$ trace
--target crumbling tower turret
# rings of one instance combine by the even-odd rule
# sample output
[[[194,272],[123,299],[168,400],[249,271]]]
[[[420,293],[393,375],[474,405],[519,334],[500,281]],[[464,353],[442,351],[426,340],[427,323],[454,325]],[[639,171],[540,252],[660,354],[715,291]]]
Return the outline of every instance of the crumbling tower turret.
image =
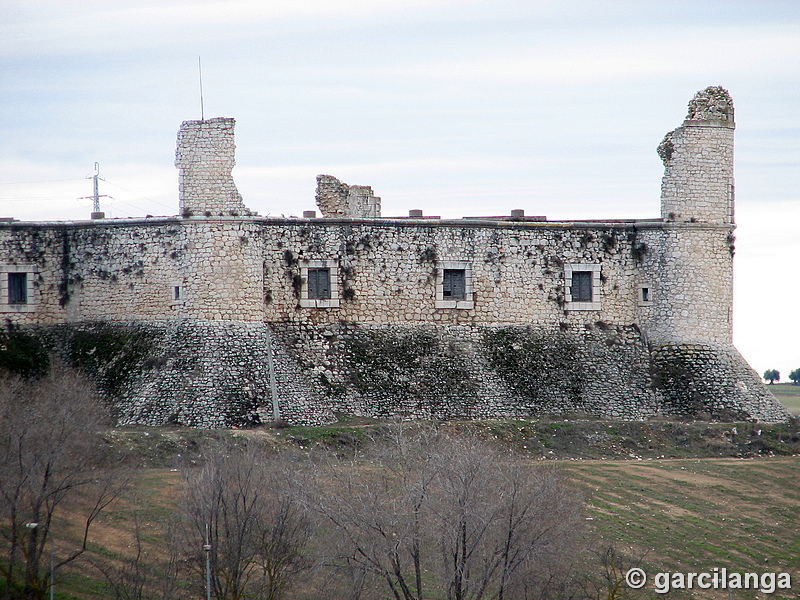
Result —
[[[250,214],[249,210],[245,207],[231,175],[235,162],[234,126],[236,121],[232,118],[215,118],[207,120],[184,121],[178,133],[175,165],[179,170],[179,202],[180,214],[186,216],[240,216]]]
[[[733,223],[734,180],[733,176],[734,114],[733,102],[728,92],[723,87],[713,86],[698,92],[689,104],[688,114],[682,126],[668,133],[658,147],[658,153],[666,167],[662,181],[661,204],[662,218],[667,221],[718,223]]]

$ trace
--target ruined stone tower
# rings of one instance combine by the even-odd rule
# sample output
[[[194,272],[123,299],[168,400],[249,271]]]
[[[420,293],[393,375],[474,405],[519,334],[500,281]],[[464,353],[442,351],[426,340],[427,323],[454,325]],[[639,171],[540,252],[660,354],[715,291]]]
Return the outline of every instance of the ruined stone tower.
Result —
[[[196,215],[215,216],[240,216],[249,214],[237,189],[231,174],[235,163],[234,118],[215,118],[207,120],[183,122],[178,134],[175,165],[179,170],[179,202],[180,214],[186,216]]]
[[[657,240],[658,248],[651,248],[659,258],[650,265],[653,281],[660,282],[653,290],[653,310],[647,327],[651,340],[662,342],[717,344],[729,345],[732,341],[733,215],[733,144],[734,122],[733,102],[727,91],[720,87],[710,87],[697,93],[690,103],[688,113],[683,125],[667,134],[657,150],[665,166],[662,183],[661,210],[664,226]]]
[[[688,114],[682,126],[668,133],[658,147],[658,153],[665,165],[665,173],[662,181],[661,208],[663,220],[680,222],[733,223],[733,196],[734,184],[733,173],[734,111],[732,99],[723,87],[709,87],[697,93],[689,104]]]

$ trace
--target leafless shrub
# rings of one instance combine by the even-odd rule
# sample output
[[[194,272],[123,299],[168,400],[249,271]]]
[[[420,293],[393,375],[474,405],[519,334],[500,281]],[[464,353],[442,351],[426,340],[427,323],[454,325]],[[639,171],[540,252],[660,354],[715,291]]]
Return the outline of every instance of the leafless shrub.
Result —
[[[178,545],[174,540],[174,523],[168,522],[163,529],[161,523],[156,525],[156,534],[164,534],[158,547],[154,549],[146,547],[144,529],[154,524],[144,521],[138,509],[133,511],[132,553],[124,558],[111,557],[100,554],[91,557],[90,562],[101,574],[106,582],[114,600],[180,600],[188,597],[181,584],[181,568],[182,562],[178,554]],[[166,548],[166,556],[162,552]]]

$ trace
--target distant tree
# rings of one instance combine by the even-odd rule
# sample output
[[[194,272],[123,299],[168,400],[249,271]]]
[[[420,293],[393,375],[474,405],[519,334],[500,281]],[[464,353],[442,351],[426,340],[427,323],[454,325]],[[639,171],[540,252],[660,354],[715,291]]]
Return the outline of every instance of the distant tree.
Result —
[[[793,370],[789,375],[789,379],[792,381],[793,385],[800,385],[800,368]]]
[[[73,561],[87,550],[90,528],[100,513],[119,493],[120,473],[116,472],[100,434],[103,427],[107,425],[108,413],[92,385],[84,376],[54,361],[49,374],[39,378],[8,375],[0,378],[0,600],[33,600],[45,598],[49,587],[51,570],[47,556],[51,548],[55,549],[54,569]],[[54,520],[63,505],[68,503],[71,516],[82,518],[82,541],[67,552],[59,551],[58,544],[52,545]]]
[[[780,380],[780,372],[774,369],[769,369],[765,371],[763,376],[764,380],[769,381],[770,384],[774,384],[774,382]]]

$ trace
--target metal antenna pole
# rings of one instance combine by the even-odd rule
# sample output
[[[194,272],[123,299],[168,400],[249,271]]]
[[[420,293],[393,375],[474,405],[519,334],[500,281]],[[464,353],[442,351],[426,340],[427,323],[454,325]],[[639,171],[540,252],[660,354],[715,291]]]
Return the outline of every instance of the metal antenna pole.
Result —
[[[204,109],[203,94],[202,75],[201,58],[202,57],[198,56],[199,83],[200,89],[200,93],[201,115],[201,121],[204,121]]]
[[[95,161],[95,172],[93,176],[93,210],[95,213],[100,212],[99,193],[99,186],[98,182],[99,174],[99,163]]]
[[[99,194],[99,180],[103,178],[100,177],[99,162],[94,162],[94,174],[86,177],[87,178],[93,178],[93,195],[89,197],[82,197],[78,199],[91,199],[93,202],[93,210],[91,214],[91,219],[101,219],[105,218],[105,214],[100,211],[100,198],[104,197],[108,198],[110,196]]]

